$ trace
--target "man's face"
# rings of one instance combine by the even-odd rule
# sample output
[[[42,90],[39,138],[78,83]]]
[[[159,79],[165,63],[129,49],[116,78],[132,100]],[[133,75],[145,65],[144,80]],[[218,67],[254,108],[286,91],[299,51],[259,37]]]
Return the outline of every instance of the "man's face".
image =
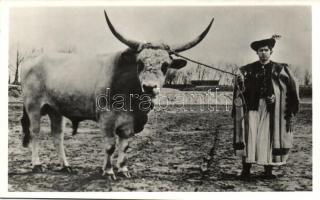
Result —
[[[271,51],[270,48],[267,46],[263,46],[265,47],[261,47],[257,50],[257,54],[260,60],[260,61],[264,62],[269,60],[272,53],[272,49]]]

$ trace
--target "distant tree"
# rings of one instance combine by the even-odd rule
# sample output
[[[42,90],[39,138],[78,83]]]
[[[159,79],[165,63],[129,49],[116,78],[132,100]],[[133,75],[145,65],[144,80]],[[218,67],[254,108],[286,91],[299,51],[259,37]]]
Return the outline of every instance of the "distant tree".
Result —
[[[15,71],[16,71],[14,66],[10,64],[8,66],[9,71],[8,76],[9,74],[9,84],[10,84],[12,79],[12,75],[14,75]]]
[[[170,85],[172,85],[175,78],[176,78],[177,74],[177,70],[173,69],[168,69],[167,73],[166,74],[165,80],[165,84]]]
[[[15,64],[16,64],[15,70],[15,74],[13,84],[17,85],[21,84],[19,82],[19,70],[20,66],[23,61],[25,57],[22,54],[21,56],[21,51],[20,53],[19,49],[17,49],[16,56],[16,60]]]
[[[309,69],[306,69],[304,75],[304,85],[308,85],[307,86],[312,84],[311,77],[311,73]]]
[[[232,73],[235,74],[240,73],[239,70],[239,66],[235,64],[231,64],[230,66],[231,70],[228,70]],[[228,78],[227,84],[225,85],[232,85],[233,83],[234,77],[233,75],[229,75]]]
[[[38,56],[39,55],[43,53],[43,48],[38,49],[34,48],[33,48],[29,50],[22,50],[17,44],[17,47],[12,47],[10,48],[14,51],[11,51],[9,65],[9,72],[13,72],[14,76],[14,80],[13,80],[12,84],[17,85],[21,84],[20,83],[19,76],[21,65],[25,61]],[[11,73],[9,73],[10,82],[11,84]],[[10,64],[10,62],[13,63],[15,64]]]
[[[222,85],[233,85],[233,75],[218,71],[214,70],[211,70],[215,72],[214,80],[219,80],[219,84]],[[228,72],[235,73],[237,72],[239,67],[236,64],[232,63],[224,62],[220,61],[218,64],[217,68]]]
[[[69,54],[76,53],[77,52],[77,48],[73,45],[68,45],[70,46],[66,46],[58,50],[59,53],[64,53]]]
[[[232,85],[233,83],[233,77],[232,75],[217,71],[217,70],[205,67],[198,64],[197,65],[189,64],[189,66],[180,70],[177,70],[175,74],[174,75],[174,79],[170,74],[167,81],[166,79],[166,83],[170,84],[169,83],[172,77],[173,79],[171,83],[174,84],[190,84],[192,79],[193,80],[219,80],[219,84],[222,85]],[[239,66],[233,63],[220,62],[217,64],[211,64],[212,67],[224,70],[235,73],[239,70]]]
[[[196,72],[198,76],[197,79],[200,80],[204,80],[204,79],[206,72],[205,68],[200,65],[197,65]]]
[[[291,72],[292,72],[294,76],[297,80],[299,85],[305,84],[304,83],[303,71],[300,69],[302,68],[296,65],[289,64],[289,68]]]

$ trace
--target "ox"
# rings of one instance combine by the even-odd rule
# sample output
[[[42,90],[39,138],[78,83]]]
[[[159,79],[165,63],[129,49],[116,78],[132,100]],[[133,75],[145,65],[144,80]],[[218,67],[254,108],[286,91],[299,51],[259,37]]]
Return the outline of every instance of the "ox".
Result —
[[[107,55],[83,56],[75,54],[68,54],[42,55],[26,63],[21,70],[21,78],[24,104],[21,122],[22,126],[24,147],[31,145],[33,172],[42,172],[38,151],[39,146],[40,118],[45,115],[49,116],[54,144],[57,151],[62,170],[68,172],[72,170],[66,158],[64,147],[63,117],[69,118],[73,122],[74,134],[80,120],[93,120],[97,122],[104,137],[104,153],[103,174],[112,179],[116,179],[111,160],[118,140],[118,155],[116,166],[119,172],[127,177],[131,177],[126,164],[126,151],[128,147],[128,139],[134,134],[142,131],[148,119],[147,114],[153,106],[152,100],[156,97],[164,83],[165,75],[168,68],[180,69],[186,65],[186,61],[181,59],[174,59],[169,52],[180,52],[191,48],[198,44],[207,34],[212,24],[213,18],[205,30],[195,39],[185,44],[171,47],[165,44],[143,43],[127,39],[120,34],[111,23],[105,11],[104,13],[108,26],[115,37],[130,48],[123,51]],[[146,104],[151,99],[150,107],[141,108],[141,103]],[[107,92],[111,98],[96,98]],[[109,109],[96,109],[107,105]],[[120,96],[122,106],[118,105]]]

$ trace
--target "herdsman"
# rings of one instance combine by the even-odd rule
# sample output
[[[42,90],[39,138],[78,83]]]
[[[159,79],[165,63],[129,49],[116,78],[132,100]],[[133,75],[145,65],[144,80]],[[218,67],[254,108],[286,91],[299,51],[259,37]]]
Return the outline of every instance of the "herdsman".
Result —
[[[298,87],[294,77],[287,64],[274,62],[270,58],[278,36],[273,36],[272,38],[251,42],[251,48],[258,54],[259,60],[244,66],[240,68],[240,73],[235,82],[234,98],[232,115],[234,119],[234,146],[236,154],[242,156],[243,168],[241,174],[242,178],[250,178],[250,170],[253,163],[263,165],[265,170],[264,175],[267,178],[275,178],[276,176],[272,174],[272,170],[273,166],[285,164],[288,157],[289,150],[292,146],[293,132],[293,119],[298,111],[299,101]]]

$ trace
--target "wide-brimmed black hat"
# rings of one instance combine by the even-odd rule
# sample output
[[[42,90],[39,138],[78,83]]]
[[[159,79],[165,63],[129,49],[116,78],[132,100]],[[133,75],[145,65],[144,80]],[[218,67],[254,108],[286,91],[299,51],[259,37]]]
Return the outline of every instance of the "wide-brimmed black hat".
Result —
[[[256,51],[260,48],[266,46],[267,46],[271,49],[275,46],[276,40],[273,38],[267,38],[269,39],[265,39],[257,41],[252,42],[250,46],[251,46],[252,49]]]

